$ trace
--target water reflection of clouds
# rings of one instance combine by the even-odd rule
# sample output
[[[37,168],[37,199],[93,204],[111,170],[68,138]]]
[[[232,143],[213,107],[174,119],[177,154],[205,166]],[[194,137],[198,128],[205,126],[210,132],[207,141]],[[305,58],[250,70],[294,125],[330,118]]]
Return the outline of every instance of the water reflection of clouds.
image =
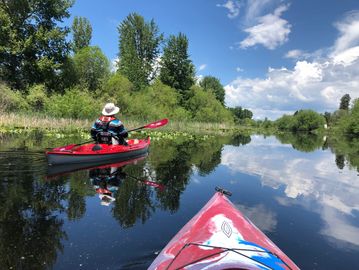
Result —
[[[276,228],[277,224],[276,214],[265,207],[264,205],[260,204],[253,207],[249,207],[237,204],[236,203],[236,207],[247,217],[260,229],[264,232],[274,232]]]
[[[305,203],[305,201],[309,201],[317,203],[315,209],[310,209],[319,213],[326,222],[326,227],[322,230],[322,234],[346,241],[359,246],[359,228],[351,225],[348,219],[344,218],[343,214],[353,216],[354,211],[359,209],[359,184],[357,172],[346,167],[342,171],[337,168],[335,162],[335,156],[329,151],[317,151],[309,153],[300,152],[281,144],[272,137],[265,139],[259,136],[254,136],[250,144],[240,147],[226,146],[223,151],[221,164],[227,167],[233,172],[240,172],[259,176],[262,185],[277,189],[283,185],[286,198],[277,198],[278,202],[284,205],[293,204],[302,204],[309,209],[314,204]]]

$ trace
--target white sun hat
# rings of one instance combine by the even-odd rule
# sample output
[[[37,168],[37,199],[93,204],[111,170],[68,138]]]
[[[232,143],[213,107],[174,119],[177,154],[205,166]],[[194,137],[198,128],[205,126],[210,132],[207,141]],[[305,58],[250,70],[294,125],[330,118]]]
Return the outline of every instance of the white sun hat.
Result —
[[[114,103],[107,103],[104,107],[102,111],[102,113],[104,116],[108,116],[113,115],[119,112],[119,107],[115,106]]]

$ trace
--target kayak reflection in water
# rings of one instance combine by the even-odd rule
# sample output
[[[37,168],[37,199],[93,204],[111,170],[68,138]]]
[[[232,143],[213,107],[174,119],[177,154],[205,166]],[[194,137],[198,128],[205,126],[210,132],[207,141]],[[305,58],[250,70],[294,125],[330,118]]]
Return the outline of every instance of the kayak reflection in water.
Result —
[[[90,180],[92,183],[101,200],[101,205],[109,206],[113,202],[116,200],[115,195],[121,183],[126,177],[126,173],[122,171],[122,168],[116,167],[109,167],[103,168],[94,169],[89,172]]]
[[[128,133],[121,121],[114,116],[120,111],[119,107],[115,106],[114,103],[107,103],[104,107],[102,111],[102,116],[97,119],[93,125],[91,129],[91,135],[94,140],[99,143],[111,144],[115,145],[118,144],[127,145],[125,138],[128,138]]]

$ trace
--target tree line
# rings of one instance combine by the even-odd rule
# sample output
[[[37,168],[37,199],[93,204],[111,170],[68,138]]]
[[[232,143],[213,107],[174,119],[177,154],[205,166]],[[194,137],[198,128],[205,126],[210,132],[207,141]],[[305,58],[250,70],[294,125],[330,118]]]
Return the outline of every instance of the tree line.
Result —
[[[224,101],[225,91],[219,79],[213,76],[207,76],[198,81],[196,71],[188,52],[189,40],[183,32],[166,38],[153,19],[147,22],[140,14],[131,13],[117,26],[119,41],[118,60],[113,67],[99,46],[91,46],[92,28],[90,21],[84,17],[75,17],[71,27],[63,26],[63,21],[70,17],[69,9],[73,4],[73,0],[3,0],[0,6],[0,94],[2,109],[7,111],[18,110],[25,112],[34,111],[58,117],[90,118],[97,115],[103,103],[111,101],[120,105],[124,115],[136,118],[153,118],[163,116],[181,120],[191,120],[207,122],[238,122],[242,119],[251,118],[253,114],[248,110],[244,114],[242,108],[227,108]],[[68,38],[71,33],[72,39]]]
[[[333,133],[346,135],[350,138],[359,137],[359,98],[351,102],[350,94],[346,94],[341,97],[339,104],[338,109],[331,113],[329,112],[319,113],[312,110],[298,110],[292,115],[284,115],[275,121],[271,121],[267,119],[263,121],[256,121],[258,126],[266,128],[275,128],[280,131],[301,132],[315,132],[326,129],[331,131]]]

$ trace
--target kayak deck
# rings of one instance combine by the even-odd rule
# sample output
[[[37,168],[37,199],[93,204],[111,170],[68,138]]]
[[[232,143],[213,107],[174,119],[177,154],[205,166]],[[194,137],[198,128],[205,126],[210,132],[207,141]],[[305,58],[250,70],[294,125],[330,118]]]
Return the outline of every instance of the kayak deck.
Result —
[[[216,193],[212,198],[173,238],[162,251],[148,269],[248,269],[299,269],[287,256],[249,220],[240,212],[233,205],[222,193]]]

